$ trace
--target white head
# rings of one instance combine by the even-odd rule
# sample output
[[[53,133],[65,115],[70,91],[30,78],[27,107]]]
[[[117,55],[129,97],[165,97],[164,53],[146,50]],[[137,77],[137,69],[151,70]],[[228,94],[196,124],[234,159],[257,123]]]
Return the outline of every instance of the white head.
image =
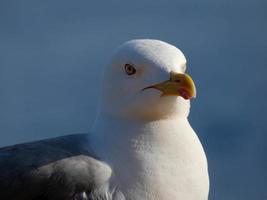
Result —
[[[105,69],[103,78],[102,93],[102,98],[99,112],[125,118],[146,119],[151,120],[165,118],[171,115],[179,115],[182,117],[187,117],[190,106],[189,99],[195,95],[195,88],[192,80],[188,75],[184,74],[186,69],[186,60],[182,52],[175,47],[167,43],[157,40],[142,39],[138,40],[132,40],[125,43],[119,48]]]

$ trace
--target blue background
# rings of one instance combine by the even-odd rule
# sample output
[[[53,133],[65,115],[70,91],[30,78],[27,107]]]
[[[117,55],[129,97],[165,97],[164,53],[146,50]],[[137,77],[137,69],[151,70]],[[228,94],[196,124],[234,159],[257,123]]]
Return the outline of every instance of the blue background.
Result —
[[[43,1],[29,0],[25,1],[13,0],[0,0],[0,146],[73,133],[89,131],[95,116],[101,70],[117,46],[126,40],[138,38],[156,38],[173,44],[182,49],[188,60],[188,71],[195,80],[198,91],[198,98],[192,102],[190,121],[202,141],[208,157],[211,181],[210,200],[267,200],[267,149],[266,138],[267,122],[266,118],[267,110],[267,77],[267,0],[185,0],[181,1],[161,0],[116,1],[62,0],[55,1],[49,0]]]

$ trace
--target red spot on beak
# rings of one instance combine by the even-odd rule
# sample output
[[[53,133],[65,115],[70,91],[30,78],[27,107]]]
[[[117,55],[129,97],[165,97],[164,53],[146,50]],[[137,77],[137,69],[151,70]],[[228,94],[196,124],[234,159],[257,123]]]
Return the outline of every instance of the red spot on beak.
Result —
[[[185,99],[187,99],[185,100],[191,99],[191,95],[190,94],[186,89],[182,88],[180,88],[179,91],[180,95]]]

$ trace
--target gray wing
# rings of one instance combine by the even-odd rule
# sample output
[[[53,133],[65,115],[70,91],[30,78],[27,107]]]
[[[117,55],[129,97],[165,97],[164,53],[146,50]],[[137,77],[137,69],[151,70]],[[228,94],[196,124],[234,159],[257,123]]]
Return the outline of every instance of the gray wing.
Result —
[[[88,141],[86,134],[75,134],[51,139],[28,143],[16,145],[8,147],[0,148],[0,199],[17,200],[63,200],[82,199],[80,194],[92,194],[99,188],[106,184],[110,176],[111,172],[110,168],[105,164],[97,159],[89,149]]]

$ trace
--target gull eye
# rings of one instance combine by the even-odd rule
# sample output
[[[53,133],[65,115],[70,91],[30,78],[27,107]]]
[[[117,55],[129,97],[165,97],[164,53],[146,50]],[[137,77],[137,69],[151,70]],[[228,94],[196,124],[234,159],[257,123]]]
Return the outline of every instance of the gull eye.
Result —
[[[131,75],[135,74],[136,73],[136,69],[132,66],[134,65],[129,64],[125,64],[125,70],[126,74],[130,76]]]

